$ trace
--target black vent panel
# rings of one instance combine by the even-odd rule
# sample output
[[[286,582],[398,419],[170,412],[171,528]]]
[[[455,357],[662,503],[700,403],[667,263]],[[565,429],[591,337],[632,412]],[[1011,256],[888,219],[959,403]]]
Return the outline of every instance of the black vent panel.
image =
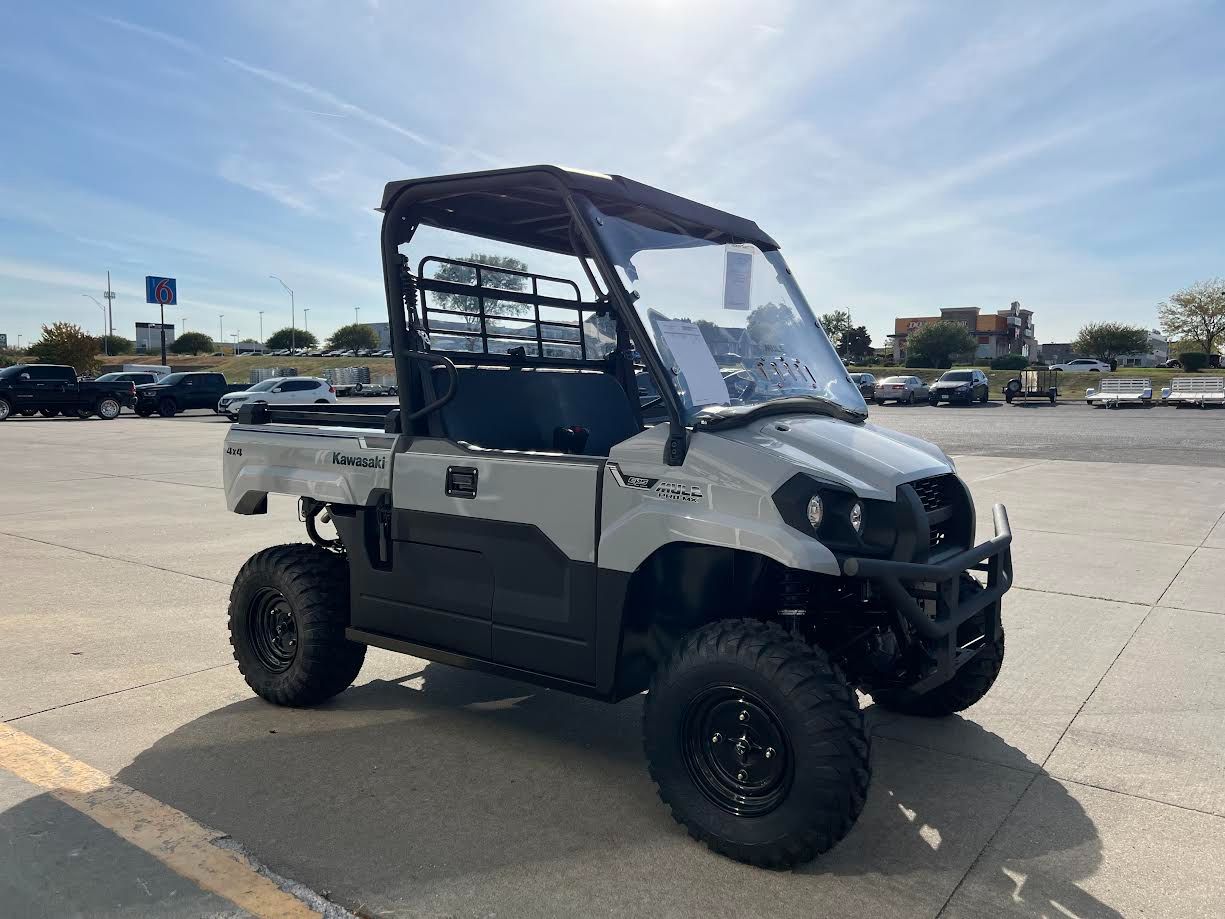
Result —
[[[925,511],[930,515],[951,506],[955,502],[956,486],[953,475],[942,475],[913,482],[911,486],[917,493]]]
[[[928,518],[929,532],[928,552],[933,553],[949,547],[954,541],[960,541],[958,534],[963,527],[959,510],[962,492],[954,474],[945,474],[909,483],[916,493]]]

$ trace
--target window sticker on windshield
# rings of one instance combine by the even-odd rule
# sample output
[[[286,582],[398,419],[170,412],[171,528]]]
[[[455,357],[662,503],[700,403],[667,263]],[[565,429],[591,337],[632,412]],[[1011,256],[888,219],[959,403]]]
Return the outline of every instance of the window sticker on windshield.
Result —
[[[750,311],[750,299],[753,256],[751,251],[741,247],[727,246],[725,250],[725,268],[723,306],[724,310]]]
[[[683,378],[677,382],[687,393],[690,403],[695,406],[724,403],[728,401],[728,391],[711,351],[697,325],[686,321],[661,321],[656,324],[659,332],[672,355],[675,366]]]

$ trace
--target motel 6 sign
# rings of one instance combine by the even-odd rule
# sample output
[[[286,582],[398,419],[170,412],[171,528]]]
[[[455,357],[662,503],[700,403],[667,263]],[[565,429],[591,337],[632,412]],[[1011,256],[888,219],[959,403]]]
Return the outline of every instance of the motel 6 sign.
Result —
[[[157,304],[164,306],[177,304],[176,278],[146,276],[146,303]]]

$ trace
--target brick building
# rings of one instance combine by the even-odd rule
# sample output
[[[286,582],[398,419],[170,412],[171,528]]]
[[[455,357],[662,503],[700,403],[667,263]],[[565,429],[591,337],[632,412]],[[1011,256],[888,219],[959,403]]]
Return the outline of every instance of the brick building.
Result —
[[[894,362],[900,365],[905,361],[907,339],[910,333],[924,325],[940,321],[952,321],[964,324],[977,341],[973,355],[965,355],[967,359],[987,361],[1010,354],[1020,354],[1032,359],[1037,357],[1039,347],[1035,337],[1032,311],[1021,308],[1019,302],[1014,301],[1008,309],[984,315],[978,307],[942,308],[939,316],[914,317],[896,317],[894,333],[888,336],[892,344]]]

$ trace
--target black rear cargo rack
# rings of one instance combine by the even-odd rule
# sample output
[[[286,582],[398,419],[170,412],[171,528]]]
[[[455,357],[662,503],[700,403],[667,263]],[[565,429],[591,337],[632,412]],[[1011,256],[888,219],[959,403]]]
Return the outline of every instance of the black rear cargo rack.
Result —
[[[329,427],[349,427],[368,428],[389,433],[399,433],[400,423],[400,411],[398,407],[390,408],[385,405],[317,405],[294,407],[281,407],[264,403],[249,403],[241,406],[238,415],[238,424],[298,424]]]

